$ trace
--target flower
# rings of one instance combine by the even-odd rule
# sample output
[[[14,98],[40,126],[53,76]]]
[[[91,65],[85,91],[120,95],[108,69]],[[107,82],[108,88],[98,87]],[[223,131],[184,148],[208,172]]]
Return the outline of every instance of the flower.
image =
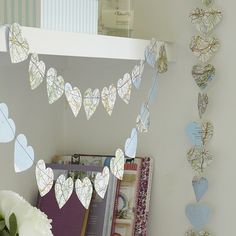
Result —
[[[47,216],[38,209],[32,206],[26,201],[16,193],[9,191],[0,191],[0,215],[5,219],[7,227],[9,227],[9,218],[12,213],[14,213],[16,217],[17,221],[18,230],[19,236],[53,236],[51,229],[51,220],[48,219]]]

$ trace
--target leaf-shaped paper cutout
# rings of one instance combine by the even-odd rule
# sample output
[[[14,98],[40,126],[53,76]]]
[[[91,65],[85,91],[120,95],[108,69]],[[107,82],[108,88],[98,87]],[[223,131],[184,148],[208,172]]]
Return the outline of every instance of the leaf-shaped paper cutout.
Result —
[[[185,236],[211,236],[211,234],[209,232],[205,231],[195,232],[195,231],[191,229],[192,230],[188,230],[185,234]]]
[[[219,40],[214,37],[209,37],[193,36],[190,44],[190,48],[193,53],[198,59],[200,62],[205,63],[211,59],[219,49],[220,48],[220,44]]]
[[[56,101],[63,95],[64,91],[64,81],[62,76],[57,76],[57,72],[54,68],[50,68],[47,72],[47,90],[49,102],[49,104],[53,104]]]
[[[199,93],[198,96],[198,108],[199,116],[201,119],[203,115],[206,111],[208,104],[208,98],[207,94],[203,93],[204,94]]]
[[[2,103],[0,105],[0,143],[6,143],[10,142],[14,139],[16,130],[15,124],[13,120],[9,118],[8,108],[6,104]]]
[[[88,209],[90,204],[93,192],[93,187],[91,182],[89,178],[87,177],[85,177],[82,182],[80,179],[77,179],[75,183],[75,188],[77,196],[82,204],[86,209]]]
[[[49,193],[53,185],[54,177],[53,170],[50,168],[46,168],[45,162],[43,160],[39,160],[36,166],[36,170],[35,171],[37,184],[41,197],[45,196],[48,192]]]
[[[115,157],[111,159],[110,164],[110,169],[112,174],[117,178],[121,180],[123,179],[124,171],[125,158],[124,155],[123,151],[121,149],[117,149],[115,155]]]
[[[144,55],[145,57],[146,62],[152,67],[154,68],[156,66],[157,58],[157,43],[155,39],[152,39],[149,45],[146,47]]]
[[[131,74],[132,80],[133,83],[137,90],[138,89],[140,88],[140,86],[143,74],[144,68],[144,63],[141,59],[140,64],[141,65],[135,65],[133,69]]]
[[[152,85],[150,90],[149,92],[148,99],[148,103],[154,103],[157,97],[157,93],[158,85],[157,81],[158,79],[158,74],[155,74],[153,77]]]
[[[149,107],[147,103],[143,103],[141,108],[140,113],[137,118],[136,120],[136,124],[137,130],[141,133],[143,133],[148,132],[148,131],[150,127],[150,114]]]
[[[14,162],[15,172],[17,173],[22,172],[28,169],[33,165],[34,161],[34,151],[32,147],[31,146],[27,146],[27,139],[25,135],[23,134],[19,134],[21,135],[18,135],[15,141],[14,156]]]
[[[206,178],[202,177],[195,176],[193,180],[192,179],[192,184],[194,191],[196,199],[199,202],[200,201],[207,191],[208,189],[208,180]]]
[[[159,57],[156,64],[158,74],[159,73],[164,73],[168,71],[168,62],[166,48],[164,44],[162,45],[161,45],[159,53]]]
[[[67,180],[64,175],[60,175],[57,180],[55,184],[55,194],[58,205],[60,209],[65,205],[70,198],[73,192],[74,183],[72,178],[70,176]]]
[[[14,63],[19,63],[26,60],[28,58],[29,54],[29,46],[27,40],[23,37],[21,29],[21,26],[17,23],[15,23],[10,26],[9,35],[9,47],[11,62]]]
[[[133,127],[131,134],[131,136],[126,140],[125,147],[125,155],[131,158],[135,158],[136,157],[137,145],[137,130],[134,128]]]
[[[109,88],[105,87],[103,89],[101,95],[103,105],[108,114],[111,116],[112,114],[116,99],[116,87],[114,85],[110,85]]]
[[[124,78],[119,79],[117,85],[117,90],[119,95],[123,101],[127,104],[129,103],[130,99],[131,91],[132,87],[132,83],[130,74],[128,73],[127,73],[122,77]]]
[[[43,81],[45,74],[46,67],[44,62],[43,61],[39,61],[38,55],[35,53],[31,55],[31,59],[29,65],[29,78],[32,91],[33,90],[37,88]]]
[[[76,87],[72,88],[71,84],[70,83],[66,83],[65,86],[65,94],[68,102],[73,113],[76,118],[81,108],[82,104],[82,96],[80,90]]]
[[[90,119],[96,110],[99,104],[100,100],[100,94],[99,89],[95,89],[93,92],[91,88],[90,88],[86,90],[84,94],[84,102],[83,102],[86,115],[88,121]]]

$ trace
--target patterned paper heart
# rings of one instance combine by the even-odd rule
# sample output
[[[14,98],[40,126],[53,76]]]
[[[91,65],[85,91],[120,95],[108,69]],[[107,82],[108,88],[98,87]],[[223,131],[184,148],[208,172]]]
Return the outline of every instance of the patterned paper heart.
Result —
[[[220,48],[220,44],[219,40],[214,37],[209,37],[193,36],[190,44],[190,48],[193,53],[198,59],[200,62],[205,63],[211,59],[219,49]]]
[[[40,195],[41,195],[41,197],[45,196],[48,192],[49,193],[53,185],[54,177],[53,170],[50,168],[46,168],[45,162],[43,160],[39,160],[36,166],[35,175],[36,173],[36,179]]]
[[[57,180],[55,184],[55,194],[58,205],[60,209],[65,205],[70,198],[72,194],[74,185],[73,179],[70,177],[67,179],[66,180],[64,175],[60,175]]]
[[[164,73],[168,71],[168,65],[167,54],[165,45],[161,45],[159,53],[159,57],[156,64],[158,74],[159,73]]]
[[[7,105],[3,103],[1,103],[0,106],[0,143],[7,143],[13,141],[13,140],[15,136],[16,129],[15,124],[13,120],[9,118],[8,109]]]
[[[19,63],[26,60],[28,58],[29,54],[29,45],[26,39],[23,37],[20,25],[17,23],[15,23],[10,26],[9,35],[9,47],[11,62],[14,63]]]
[[[125,154],[127,157],[134,158],[136,157],[137,145],[137,130],[134,128],[133,127],[130,138],[127,139],[125,145]]]
[[[57,72],[54,68],[50,68],[47,72],[47,90],[49,102],[49,104],[53,104],[56,101],[63,95],[64,91],[64,81],[62,76],[57,76]]]
[[[46,67],[44,62],[43,61],[39,61],[38,55],[35,52],[33,55],[32,53],[31,59],[29,65],[29,78],[32,91],[33,90],[37,88],[43,81],[45,74]]]
[[[76,87],[72,88],[71,84],[70,83],[66,83],[65,86],[65,94],[68,102],[73,113],[76,118],[81,108],[82,104],[82,96],[80,90]]]
[[[103,105],[108,114],[111,116],[112,114],[116,99],[116,87],[114,85],[110,85],[109,88],[109,89],[106,87],[103,88],[101,95]]]
[[[104,199],[107,189],[109,182],[110,174],[109,169],[108,167],[104,167],[103,172],[101,173],[97,173],[97,174],[94,181],[94,186],[97,193],[102,199]]]
[[[117,178],[121,180],[123,179],[124,171],[125,158],[124,155],[123,151],[121,149],[117,149],[115,154],[115,158],[112,158],[110,164],[110,169],[112,174]]]
[[[139,89],[140,87],[141,82],[144,69],[144,61],[141,60],[140,65],[135,65],[135,67],[133,68],[131,76],[132,76],[132,81],[134,85],[137,88],[135,89]]]
[[[84,94],[84,107],[87,119],[88,120],[90,119],[96,110],[99,104],[100,100],[100,94],[99,89],[95,89],[93,92],[91,88],[90,88],[86,90]]]
[[[207,94],[203,93],[204,94],[199,93],[198,96],[198,107],[199,117],[202,118],[202,117],[206,111],[208,104],[208,98]]]
[[[211,236],[211,234],[209,232],[205,231],[196,232],[191,229],[192,230],[188,230],[185,235],[186,236]]]
[[[144,133],[149,131],[150,125],[150,114],[149,107],[147,103],[143,103],[141,109],[140,113],[137,118],[136,121],[136,125],[137,129],[140,133]]]
[[[210,9],[204,10],[206,9],[195,8],[190,14],[190,18],[191,22],[195,25],[198,31],[204,34],[207,34],[211,32],[215,28],[217,24],[219,24],[222,19],[222,12],[216,9]]]
[[[127,104],[129,103],[130,99],[131,92],[132,86],[132,84],[131,77],[129,73],[126,73],[123,77],[123,78],[118,80],[117,87],[118,93],[122,100]]]
[[[206,65],[196,64],[198,65],[194,65],[192,71],[192,75],[195,80],[195,81],[199,88],[203,90],[207,88],[209,83],[215,79],[215,67],[210,64]]]
[[[80,179],[77,179],[75,183],[75,188],[77,196],[82,204],[86,209],[88,209],[90,204],[93,192],[93,187],[91,182],[89,178],[87,177],[85,177],[82,182]]]
[[[196,175],[192,181],[192,185],[194,190],[195,196],[197,201],[200,201],[203,196],[204,196],[208,189],[208,181],[207,179],[203,177],[200,178],[197,176]]]

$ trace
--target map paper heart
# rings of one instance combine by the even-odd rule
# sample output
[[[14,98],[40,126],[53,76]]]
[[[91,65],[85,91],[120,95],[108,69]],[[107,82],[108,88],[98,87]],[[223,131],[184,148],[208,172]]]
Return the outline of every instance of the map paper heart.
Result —
[[[155,39],[152,39],[150,43],[145,50],[145,53],[144,54],[146,62],[152,67],[154,68],[156,66],[157,58],[157,45],[156,45],[157,43]]]
[[[45,196],[48,192],[49,193],[53,185],[54,177],[53,170],[50,168],[46,168],[45,162],[43,160],[39,160],[36,166],[35,175],[36,173],[36,179],[40,195],[41,195],[41,197]]]
[[[108,167],[104,167],[103,172],[101,173],[97,173],[97,174],[94,181],[94,186],[97,193],[102,199],[104,199],[107,189],[109,183],[109,179],[110,175],[109,169]]]
[[[143,133],[148,132],[148,131],[150,127],[150,114],[149,107],[147,103],[143,103],[141,109],[140,113],[137,118],[136,120],[136,124],[137,130],[141,133]]]
[[[81,108],[82,104],[82,96],[80,90],[76,87],[72,88],[71,84],[70,83],[66,83],[65,86],[65,94],[70,107],[75,117],[77,117],[78,114]]]
[[[206,65],[196,64],[198,65],[194,65],[192,71],[192,75],[195,80],[195,81],[199,88],[203,90],[207,88],[208,84],[215,79],[215,67],[210,64]]]
[[[209,232],[205,231],[196,232],[191,229],[192,230],[188,230],[185,235],[186,236],[211,236]]]
[[[148,97],[148,103],[154,103],[157,97],[157,92],[158,86],[157,82],[158,78],[158,75],[157,72],[153,78],[151,89],[150,89]]]
[[[82,182],[80,179],[77,179],[75,183],[75,188],[77,196],[82,204],[86,209],[88,209],[90,204],[93,192],[93,187],[91,182],[89,178],[87,177],[85,177]]]
[[[208,189],[208,181],[207,179],[203,177],[200,178],[198,177],[196,175],[192,181],[192,185],[194,190],[195,196],[197,201],[200,201],[203,196],[204,196]]]
[[[190,44],[190,48],[193,53],[198,59],[200,62],[205,63],[211,59],[219,49],[220,48],[220,44],[219,40],[214,37],[209,37],[193,36]]]
[[[208,104],[208,98],[207,94],[203,93],[204,94],[199,93],[198,96],[198,107],[199,117],[202,118],[202,117],[206,111]]]
[[[91,88],[90,88],[86,90],[84,96],[84,107],[87,119],[88,120],[89,120],[96,110],[99,104],[100,100],[100,94],[99,89],[95,89],[93,92]]]
[[[57,72],[54,68],[50,68],[47,72],[47,90],[49,102],[49,104],[53,104],[56,101],[63,95],[64,91],[64,81],[62,76],[57,76]]]
[[[123,78],[118,80],[117,87],[118,93],[122,100],[127,104],[129,103],[130,99],[132,84],[131,77],[129,73],[126,73],[123,77]]]
[[[121,180],[123,179],[124,171],[125,158],[124,155],[123,151],[121,149],[117,149],[116,151],[115,158],[112,158],[110,164],[110,169],[112,174],[117,178]]]
[[[32,53],[31,59],[29,65],[29,78],[32,91],[33,90],[37,88],[43,81],[45,74],[46,67],[44,62],[43,61],[39,61],[38,55],[35,52],[33,55]]]
[[[15,23],[10,26],[9,35],[9,47],[11,62],[14,63],[19,63],[24,61],[28,58],[29,54],[29,45],[26,39],[23,37],[20,25],[17,23]]]
[[[141,59],[140,65],[135,65],[135,66],[132,71],[132,81],[134,85],[136,88],[137,89],[141,88],[140,87],[141,82],[144,69],[144,63]]]
[[[24,134],[19,134],[21,135],[18,135],[15,141],[14,156],[14,162],[15,172],[17,173],[22,172],[28,169],[33,165],[34,159],[34,151],[32,147],[31,146],[27,146],[27,139]]]
[[[137,145],[137,130],[134,128],[133,127],[130,138],[127,139],[125,145],[125,155],[130,158],[134,158],[136,157]]]
[[[55,194],[58,205],[60,209],[65,205],[70,198],[72,194],[74,185],[73,179],[70,176],[67,180],[64,175],[60,175],[57,180],[55,184]]]
[[[158,74],[159,73],[164,73],[168,71],[168,65],[167,54],[165,45],[163,45],[165,44],[161,45],[159,53],[159,57],[156,64]]]
[[[190,18],[191,22],[195,25],[198,31],[204,34],[207,34],[214,30],[215,26],[220,23],[222,19],[222,12],[216,9],[210,8],[212,9],[205,9],[195,8],[190,14]]]
[[[192,204],[188,204],[185,211],[187,217],[192,225],[194,229],[199,231],[203,229],[206,224],[208,223],[210,215],[210,208],[206,205]]]
[[[116,99],[116,87],[114,85],[110,85],[109,88],[105,87],[103,89],[101,95],[103,105],[108,114],[111,116],[112,114]]]
[[[0,106],[0,143],[7,143],[13,141],[13,140],[15,136],[16,129],[15,124],[13,120],[9,118],[8,109],[7,105],[3,103],[1,103]]]

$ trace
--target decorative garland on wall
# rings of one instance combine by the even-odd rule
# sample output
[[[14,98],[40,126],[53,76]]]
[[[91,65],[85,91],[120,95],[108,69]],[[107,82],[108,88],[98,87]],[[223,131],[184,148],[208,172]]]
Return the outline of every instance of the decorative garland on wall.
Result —
[[[198,111],[200,120],[188,124],[186,128],[186,132],[193,146],[187,153],[187,159],[196,175],[193,178],[192,183],[197,203],[187,205],[185,211],[187,217],[192,225],[192,229],[188,230],[185,235],[188,236],[210,236],[211,234],[205,228],[209,220],[212,211],[208,205],[201,203],[201,201],[208,189],[208,181],[205,174],[206,169],[210,165],[214,158],[210,151],[208,151],[207,146],[213,136],[214,127],[210,121],[204,121],[203,119],[208,106],[209,99],[207,94],[207,90],[211,82],[215,80],[215,67],[209,63],[209,62],[218,50],[220,46],[219,40],[211,35],[216,26],[222,19],[222,12],[212,7],[213,0],[201,0],[205,8],[197,8],[191,11],[190,16],[191,22],[201,34],[192,37],[190,45],[191,52],[197,57],[198,63],[192,67],[192,75],[200,91],[198,95]]]

